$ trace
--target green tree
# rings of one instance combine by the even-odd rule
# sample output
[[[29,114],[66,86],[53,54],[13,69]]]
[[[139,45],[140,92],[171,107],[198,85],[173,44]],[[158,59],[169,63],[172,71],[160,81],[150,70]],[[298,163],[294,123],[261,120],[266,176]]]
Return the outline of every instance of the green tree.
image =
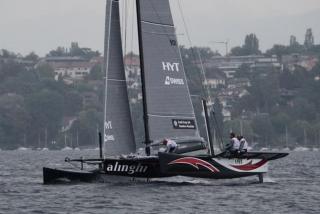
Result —
[[[54,50],[52,50],[49,52],[50,53],[46,55],[49,57],[61,57],[66,56],[68,55],[67,50],[63,47],[58,47]]]
[[[245,43],[243,47],[245,51],[246,50],[247,51],[247,55],[254,55],[261,54],[261,51],[259,49],[259,41],[256,35],[252,33],[248,35],[246,35],[245,39]]]
[[[39,60],[39,56],[33,52],[30,53],[24,57],[24,59],[29,60],[35,62],[37,62]]]
[[[81,111],[82,107],[82,101],[83,99],[80,93],[74,90],[72,91],[68,91],[65,93],[64,100],[64,115],[67,116],[75,116]]]
[[[257,137],[258,144],[262,147],[268,147],[273,146],[275,142],[274,141],[274,131],[270,118],[268,114],[260,114],[255,117],[252,122],[253,131]]]
[[[86,77],[87,80],[102,80],[104,75],[102,71],[101,64],[98,64],[94,65],[91,69],[90,73]]]
[[[252,33],[248,35],[246,35],[244,43],[245,44],[241,47],[238,46],[231,49],[231,55],[234,56],[254,55],[258,55],[262,53],[261,52],[259,49],[259,41],[256,35]]]
[[[33,122],[29,126],[29,133],[32,134],[33,139],[37,139],[39,133],[42,129],[46,128],[50,137],[54,138],[57,134],[60,129],[62,124],[63,114],[64,113],[63,96],[56,92],[46,89],[44,89],[36,93],[29,95],[26,100],[26,106]],[[48,139],[51,141],[56,139]]]
[[[7,148],[16,148],[20,145],[23,145],[23,137],[26,133],[27,128],[27,124],[30,123],[30,118],[24,104],[24,100],[22,96],[16,94],[10,93],[12,94],[5,94],[0,96],[0,130],[2,131],[1,135],[2,141],[3,146]]]
[[[41,64],[37,67],[35,71],[37,74],[39,79],[54,79],[55,75],[54,73],[54,69],[48,64],[46,63],[42,63],[44,64]]]
[[[102,126],[103,128],[103,116],[102,112],[99,112],[93,109],[89,109],[91,110],[80,112],[79,116],[77,121],[74,122],[69,133],[70,133],[74,136],[77,132],[78,133],[79,139],[79,144],[82,145],[86,145],[97,146],[98,144],[98,135],[97,130],[99,131],[103,131]],[[63,141],[59,143],[63,145]]]
[[[297,144],[300,145],[309,146],[310,141],[313,136],[312,133],[312,126],[306,121],[302,120],[298,120],[291,124],[290,129],[292,134],[295,139]]]
[[[230,52],[230,55],[233,56],[242,56],[246,55],[246,53],[242,47],[238,46],[234,47],[233,47]]]

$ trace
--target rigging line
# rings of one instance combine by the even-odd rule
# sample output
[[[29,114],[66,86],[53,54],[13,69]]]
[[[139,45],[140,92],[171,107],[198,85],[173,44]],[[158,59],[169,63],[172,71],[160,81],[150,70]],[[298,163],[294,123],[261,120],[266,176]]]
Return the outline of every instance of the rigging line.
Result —
[[[131,51],[130,60],[130,70],[132,70],[133,66],[133,61],[132,63],[133,57],[133,38],[134,34],[133,31],[134,33],[133,27],[134,29],[134,20],[135,22],[134,18],[135,16],[133,15],[135,10],[135,9],[134,5],[135,7],[134,1],[130,1],[132,2],[132,17],[131,21],[132,19],[131,26],[131,42],[130,53]]]
[[[126,43],[125,36],[126,29],[125,24],[125,19],[126,13],[125,9],[126,1],[122,1],[121,6],[120,8],[119,6],[119,11],[121,8],[121,14],[120,12],[121,16],[121,40],[123,52],[124,55],[125,53],[125,41]]]
[[[126,55],[127,49],[126,51],[127,47],[127,29],[128,31],[127,26],[128,16],[127,5],[127,1],[124,1],[124,11],[125,9],[124,14],[125,12],[124,17],[125,15],[124,24],[125,22],[124,30],[125,28],[124,35],[124,55]]]
[[[180,0],[177,1],[178,5],[179,11],[181,15],[181,16],[184,26],[186,32],[187,38],[189,42],[192,54],[194,59],[196,59],[197,58],[194,52],[195,52],[195,48],[193,46],[190,35],[187,24],[186,25],[185,15],[184,15],[180,1]],[[201,73],[204,80],[204,82],[207,83],[206,75],[205,74],[205,70],[203,64],[203,63],[199,49],[196,49],[197,54],[201,65]],[[212,100],[209,91],[209,90],[205,83],[205,85],[205,92],[207,93],[206,95],[207,99],[208,97],[209,103],[212,103]]]
[[[121,40],[122,50],[124,47],[124,43],[123,45],[124,37],[124,14],[125,16],[124,9],[124,2],[126,1],[121,1],[119,8],[119,16],[120,20],[121,36]]]
[[[216,116],[214,111],[212,111],[213,116],[214,120],[214,123],[217,125],[215,126],[218,132],[217,135],[218,133],[218,137],[220,141],[220,148],[222,151],[223,147],[223,139],[220,127],[219,126]]]
[[[188,28],[186,22],[185,18],[180,1],[181,0],[178,0],[178,7],[181,14],[183,23],[185,28],[187,37],[191,47],[191,51],[194,58],[195,60],[196,58],[194,52],[194,50],[190,36]],[[203,64],[200,52],[197,48],[197,52],[201,65],[201,70],[203,78],[204,78],[205,84],[204,88],[205,88],[207,95],[207,96],[209,99],[210,105],[212,102],[212,98],[211,98],[207,84],[207,81]],[[216,125],[218,133],[218,135],[220,139],[220,144],[221,142],[220,148],[223,144],[222,133],[218,124],[217,121],[214,110],[213,108],[213,115]],[[212,107],[213,106],[209,107],[212,108]]]

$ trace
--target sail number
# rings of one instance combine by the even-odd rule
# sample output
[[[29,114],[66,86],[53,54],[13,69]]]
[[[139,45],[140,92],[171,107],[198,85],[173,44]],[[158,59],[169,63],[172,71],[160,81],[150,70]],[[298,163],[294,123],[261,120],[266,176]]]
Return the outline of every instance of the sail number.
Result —
[[[177,41],[172,39],[170,41],[170,45],[173,46],[177,46]]]
[[[242,164],[242,159],[235,159],[234,162],[235,160],[235,164]]]

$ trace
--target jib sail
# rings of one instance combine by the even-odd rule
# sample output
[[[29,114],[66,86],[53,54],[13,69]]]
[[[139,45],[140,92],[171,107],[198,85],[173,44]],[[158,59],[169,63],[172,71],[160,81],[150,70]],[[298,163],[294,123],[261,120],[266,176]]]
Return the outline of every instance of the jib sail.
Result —
[[[106,13],[105,40],[105,53],[104,68],[106,72],[105,108],[104,129],[104,144],[105,152],[109,155],[127,154],[136,151],[135,144],[132,123],[128,98],[126,79],[123,61],[123,56],[121,42],[120,22],[119,11],[119,0],[107,0]]]

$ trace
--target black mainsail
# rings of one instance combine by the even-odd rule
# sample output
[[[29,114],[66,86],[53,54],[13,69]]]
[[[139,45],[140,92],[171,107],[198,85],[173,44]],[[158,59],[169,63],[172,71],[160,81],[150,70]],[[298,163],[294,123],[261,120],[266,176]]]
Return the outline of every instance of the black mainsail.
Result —
[[[144,107],[146,131],[146,139],[147,143],[165,138],[194,137],[199,137],[194,111],[191,100],[189,90],[178,44],[170,8],[169,0],[137,0],[138,29],[142,76],[144,99]]]
[[[107,0],[106,9],[105,43],[105,57],[104,68],[106,72],[105,100],[104,137],[104,146],[105,152],[109,155],[114,155],[134,153],[136,150],[129,103],[127,89],[121,41],[120,19],[119,12],[119,0]]]

